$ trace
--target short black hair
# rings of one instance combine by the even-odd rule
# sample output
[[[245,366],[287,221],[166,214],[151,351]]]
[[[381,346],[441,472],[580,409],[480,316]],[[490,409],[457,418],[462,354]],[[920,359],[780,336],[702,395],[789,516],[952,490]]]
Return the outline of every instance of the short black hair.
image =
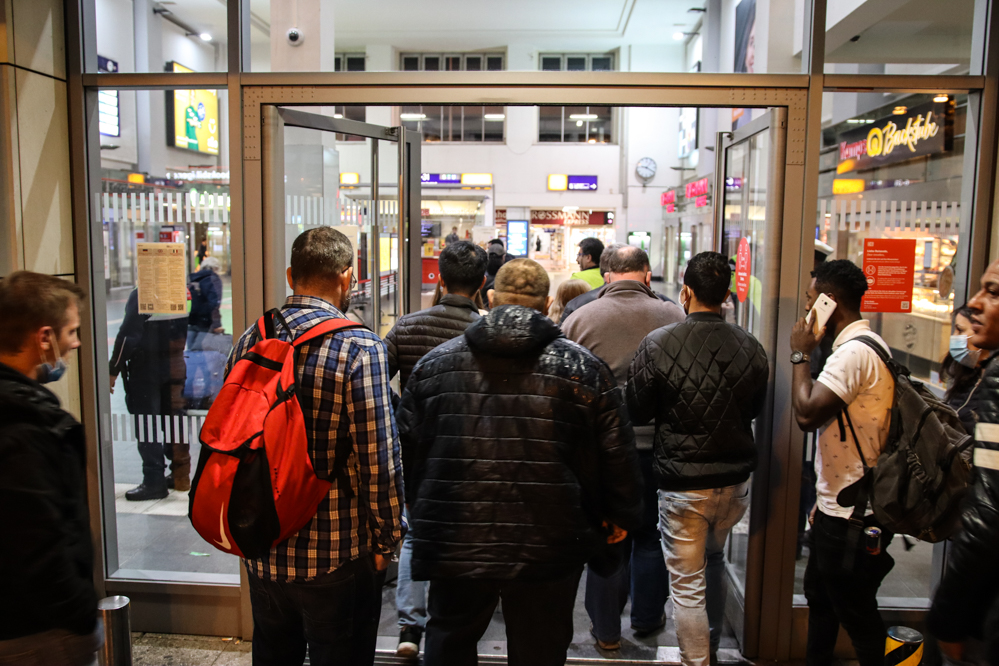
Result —
[[[485,274],[487,262],[487,252],[471,241],[459,240],[445,247],[439,258],[439,270],[440,278],[450,291],[462,294],[472,294],[481,287]]]
[[[814,273],[816,282],[815,287],[819,293],[831,293],[836,297],[836,301],[850,311],[859,312],[861,307],[862,299],[868,288],[868,284],[862,269],[846,258],[824,262],[815,267]]]
[[[705,305],[712,307],[721,306],[730,288],[732,271],[727,258],[718,252],[700,252],[691,258],[684,273],[684,285],[691,289],[698,300]]]
[[[292,246],[290,262],[292,281],[296,283],[328,282],[335,279],[353,264],[354,252],[349,240],[343,233],[331,227],[317,227],[305,231],[296,238]]]
[[[598,239],[593,237],[589,237],[582,240],[579,244],[582,256],[589,255],[594,263],[599,266],[601,256],[604,250],[604,244]]]

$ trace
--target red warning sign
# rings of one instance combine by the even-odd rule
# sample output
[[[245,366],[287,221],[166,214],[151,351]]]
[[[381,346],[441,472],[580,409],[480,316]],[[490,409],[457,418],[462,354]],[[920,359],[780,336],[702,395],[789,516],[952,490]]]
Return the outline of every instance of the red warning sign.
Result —
[[[749,288],[751,271],[751,255],[749,242],[749,238],[743,237],[740,240],[737,252],[736,261],[736,294],[739,302],[745,302],[749,292]]]
[[[907,313],[912,311],[912,296],[913,292],[916,239],[864,239],[863,271],[868,282],[868,290],[863,299],[861,307],[862,312]]]

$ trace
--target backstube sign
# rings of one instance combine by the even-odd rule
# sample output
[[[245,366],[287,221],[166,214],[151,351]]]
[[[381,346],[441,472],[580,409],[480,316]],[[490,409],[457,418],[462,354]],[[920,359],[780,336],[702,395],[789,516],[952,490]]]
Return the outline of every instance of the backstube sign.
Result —
[[[839,135],[839,173],[867,169],[916,157],[944,151],[946,147],[946,113],[947,107],[945,103],[930,103],[910,110],[902,115],[894,115]]]

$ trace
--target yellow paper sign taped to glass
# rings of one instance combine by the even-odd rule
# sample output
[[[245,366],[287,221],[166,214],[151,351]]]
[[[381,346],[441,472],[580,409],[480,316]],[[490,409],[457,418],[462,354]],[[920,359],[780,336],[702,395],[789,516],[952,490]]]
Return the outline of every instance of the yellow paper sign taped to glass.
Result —
[[[185,249],[185,243],[137,243],[138,282],[138,306],[139,314],[182,314],[186,313],[187,295],[187,275]]]

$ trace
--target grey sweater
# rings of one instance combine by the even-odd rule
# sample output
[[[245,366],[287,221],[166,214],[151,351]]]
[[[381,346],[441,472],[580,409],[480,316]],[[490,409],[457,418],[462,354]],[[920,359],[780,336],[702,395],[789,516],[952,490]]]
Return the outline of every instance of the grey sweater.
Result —
[[[674,303],[661,301],[645,284],[632,280],[619,280],[605,286],[597,299],[574,311],[562,324],[562,329],[566,337],[584,346],[609,365],[619,386],[623,390],[626,384],[629,368],[640,344],[649,333],[664,326],[685,321],[684,310]],[[651,450],[654,433],[654,426],[635,427],[636,444],[639,449]]]

